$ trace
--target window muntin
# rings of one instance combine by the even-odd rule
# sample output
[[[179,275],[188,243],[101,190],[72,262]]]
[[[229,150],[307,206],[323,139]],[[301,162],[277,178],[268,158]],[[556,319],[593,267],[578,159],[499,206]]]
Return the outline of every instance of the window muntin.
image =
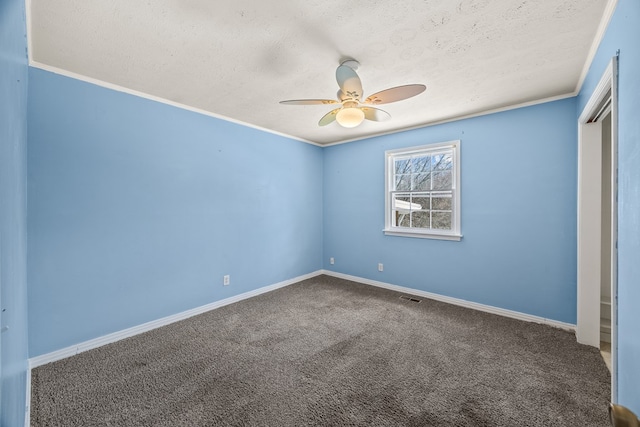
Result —
[[[386,215],[385,234],[392,234],[460,240],[459,215],[459,140],[445,143],[430,145],[386,152]]]

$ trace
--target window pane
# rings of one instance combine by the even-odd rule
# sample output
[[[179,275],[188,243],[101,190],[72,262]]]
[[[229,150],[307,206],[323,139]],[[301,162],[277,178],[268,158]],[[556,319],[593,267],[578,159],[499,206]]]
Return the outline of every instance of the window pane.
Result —
[[[410,227],[410,210],[411,212],[410,194],[406,193],[404,194],[395,194],[393,201],[393,213],[395,221],[396,226],[406,227]]]
[[[452,170],[452,157],[450,153],[446,154],[440,154],[432,156],[432,164],[434,170]]]
[[[447,190],[452,188],[452,170],[447,170],[449,171],[444,171],[434,172],[432,177],[433,181],[433,190]]]
[[[418,196],[414,195],[412,198],[413,208],[412,210],[430,210],[430,199],[428,195],[422,196]]]
[[[398,160],[395,160],[395,174],[406,174],[411,172],[410,167],[411,166],[410,159],[402,159]]]
[[[418,173],[429,172],[431,163],[431,156],[424,156],[420,157],[416,157],[412,158],[412,173]]]
[[[431,182],[431,173],[421,173],[419,174],[412,175],[413,183],[412,190],[417,191],[421,191],[430,190]]]
[[[411,188],[411,175],[396,175],[395,178],[395,190],[401,191],[410,190]]]
[[[400,227],[410,227],[410,214],[403,214],[396,212],[396,225]]]
[[[457,193],[459,165],[453,163],[458,161],[459,150],[457,140],[446,143],[425,145],[421,147],[410,147],[405,149],[388,151],[385,156],[388,173],[385,184],[388,210],[385,215],[385,234],[392,234],[395,227],[398,234],[413,237],[444,238],[448,240],[450,234],[459,233],[459,194]]]
[[[451,212],[432,212],[432,228],[435,229],[447,230],[451,230],[451,226],[452,222],[451,217]]]
[[[412,219],[411,223],[413,228],[430,228],[429,211],[420,211],[411,213]]]
[[[433,196],[432,201],[432,209],[435,210],[451,210],[452,208],[452,198],[449,196],[440,197],[436,196]]]

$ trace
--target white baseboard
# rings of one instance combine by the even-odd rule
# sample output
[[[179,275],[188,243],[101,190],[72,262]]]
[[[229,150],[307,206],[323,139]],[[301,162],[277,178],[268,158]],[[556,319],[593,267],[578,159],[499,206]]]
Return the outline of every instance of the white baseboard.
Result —
[[[59,360],[111,343],[194,316],[221,307],[293,284],[322,274],[321,270],[303,275],[231,297],[159,319],[86,341],[58,350],[28,359],[30,369]]]
[[[415,289],[350,275],[321,269],[321,273],[327,275],[352,281],[405,293],[464,307],[529,322],[543,324],[569,331],[575,332],[576,325],[510,310],[455,298]]]
[[[230,304],[274,290],[323,274],[356,282],[419,296],[477,310],[525,321],[544,324],[570,331],[575,331],[575,325],[518,312],[441,295],[373,280],[326,270],[320,270],[300,276],[238,295],[133,327],[90,340],[42,355],[30,358],[27,373],[27,381],[25,427],[30,425],[31,370],[33,368],[62,359],[160,327]]]

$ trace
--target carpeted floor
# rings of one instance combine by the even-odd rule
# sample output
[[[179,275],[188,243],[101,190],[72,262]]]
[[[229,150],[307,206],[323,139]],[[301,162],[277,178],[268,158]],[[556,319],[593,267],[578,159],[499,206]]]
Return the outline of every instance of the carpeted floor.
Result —
[[[32,370],[32,426],[490,426],[606,426],[610,386],[610,375],[597,349],[578,345],[572,333],[427,300],[417,303],[399,298],[399,293],[325,276],[320,276]]]

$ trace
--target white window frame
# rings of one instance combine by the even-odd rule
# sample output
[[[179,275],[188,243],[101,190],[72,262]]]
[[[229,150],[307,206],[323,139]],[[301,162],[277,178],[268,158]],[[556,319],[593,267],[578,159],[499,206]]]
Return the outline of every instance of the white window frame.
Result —
[[[385,235],[422,238],[445,240],[461,241],[462,236],[460,226],[461,209],[460,198],[460,140],[445,142],[385,151],[385,227],[383,231]],[[452,150],[453,167],[452,174],[452,230],[445,230],[423,229],[394,226],[392,222],[393,215],[392,208],[393,204],[394,178],[393,174],[394,170],[394,159],[403,156],[421,154],[430,155],[445,148]]]

